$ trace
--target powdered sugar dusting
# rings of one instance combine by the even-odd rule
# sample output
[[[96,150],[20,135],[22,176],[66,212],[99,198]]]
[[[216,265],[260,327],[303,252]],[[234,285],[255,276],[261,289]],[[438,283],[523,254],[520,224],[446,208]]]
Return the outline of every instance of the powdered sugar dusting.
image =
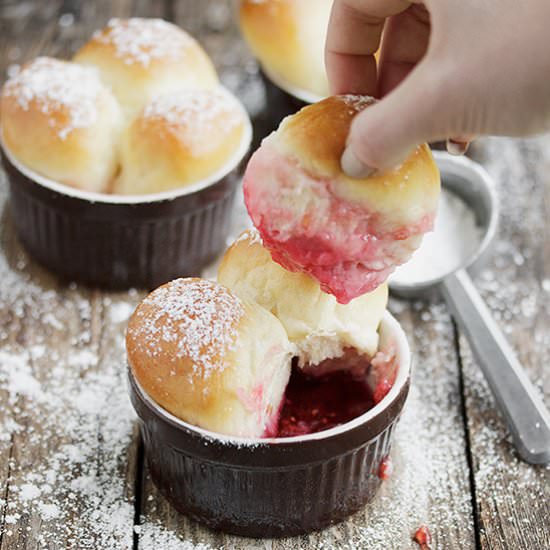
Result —
[[[124,19],[112,18],[105,29],[94,34],[94,39],[98,42],[115,46],[115,55],[128,65],[139,64],[146,67],[154,60],[167,58],[172,59],[177,58],[181,52],[196,43],[192,37],[174,25],[161,19],[138,18]]]
[[[76,128],[87,128],[93,125],[97,118],[97,109],[96,104],[98,96],[103,88],[97,72],[94,68],[81,66],[76,64],[45,57],[39,57],[26,66],[16,75],[8,81],[4,87],[3,94],[7,97],[14,97],[18,104],[23,110],[27,111],[32,103],[38,106],[42,113],[50,117],[49,123],[56,131],[59,137],[64,140]],[[58,116],[63,112],[66,116]]]
[[[160,96],[156,98],[146,106],[143,115],[143,119],[162,119],[170,125],[180,128],[184,127],[194,134],[204,135],[214,131],[227,131],[243,121],[243,114],[242,109],[235,98],[228,93],[221,90],[189,90]],[[219,122],[223,116],[223,127]]]
[[[242,232],[242,234],[235,240],[235,244],[242,242],[247,242],[250,246],[256,244],[262,244],[262,240],[259,231],[255,228],[251,228]]]
[[[336,96],[347,105],[351,107],[356,111],[360,111],[367,106],[377,101],[375,98],[367,95],[343,94],[343,95]]]
[[[461,266],[475,253],[483,236],[481,228],[477,226],[474,211],[452,192],[442,189],[439,207],[434,226],[434,231],[426,234],[419,249],[413,254],[412,259],[400,266],[396,270],[390,277],[390,281],[405,285],[412,285],[416,283],[422,283],[446,275]]]
[[[215,370],[225,369],[224,359],[229,351],[235,350],[237,337],[236,326],[245,313],[241,300],[223,286],[206,280],[198,279],[178,279],[153,291],[143,302],[134,315],[140,320],[128,330],[137,346],[150,356],[154,357],[158,354],[163,342],[177,342],[177,350],[172,360],[184,357],[192,360],[194,371],[206,378]]]
[[[181,538],[175,533],[166,529],[158,523],[147,522],[137,527],[140,538],[140,546],[145,549],[180,550],[218,550],[205,543],[195,543]]]
[[[83,289],[63,289],[60,296],[28,278],[25,255],[15,257],[24,271],[10,268],[0,253],[0,275],[6,284],[0,288],[0,303],[9,309],[10,323],[0,323],[0,401],[2,405],[0,416],[0,460],[9,462],[9,479],[0,478],[1,495],[8,497],[1,504],[6,515],[3,539],[7,547],[17,547],[22,528],[31,524],[41,524],[34,543],[41,548],[54,548],[60,543],[67,549],[131,548],[134,507],[127,490],[125,474],[133,433],[134,415],[126,393],[123,326],[110,325],[109,345],[103,348],[97,344],[97,322],[102,309],[109,318],[109,305],[92,298],[92,293]],[[29,344],[11,340],[23,322],[34,330],[28,332]],[[67,334],[67,324],[82,328],[73,341]],[[44,323],[46,315],[54,317],[59,323]],[[136,300],[126,294],[128,304]],[[13,450],[7,459],[10,446]]]

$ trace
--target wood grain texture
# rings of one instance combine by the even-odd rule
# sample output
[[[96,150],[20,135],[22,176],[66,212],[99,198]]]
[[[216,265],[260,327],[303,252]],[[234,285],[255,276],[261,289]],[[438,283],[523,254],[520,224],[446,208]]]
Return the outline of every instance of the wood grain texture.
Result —
[[[477,148],[476,159],[483,163],[496,181],[501,199],[502,217],[498,240],[492,260],[476,282],[494,317],[516,351],[519,359],[544,396],[547,405],[550,401],[550,378],[547,373],[550,357],[550,339],[548,332],[550,309],[550,275],[548,225],[550,210],[550,137],[545,137],[527,140],[489,139]],[[461,338],[460,349],[463,366],[467,416],[474,475],[481,549],[550,549],[550,469],[544,466],[534,467],[519,460],[488,388],[465,340]]]
[[[309,536],[277,540],[251,540],[215,533],[179,515],[156,490],[145,468],[134,416],[126,395],[123,338],[126,319],[143,294],[136,292],[109,293],[63,284],[29,259],[17,241],[6,204],[6,185],[0,171],[0,550],[43,548],[182,550],[243,549],[404,550],[418,548],[411,540],[416,527],[424,523],[431,527],[435,549],[549,549],[550,470],[528,466],[517,460],[485,384],[463,339],[459,337],[443,303],[410,303],[392,299],[390,306],[409,336],[416,362],[410,397],[398,429],[392,453],[394,472],[371,504],[342,524]],[[500,181],[503,210],[502,232],[492,264],[476,282],[530,373],[549,398],[550,380],[543,373],[550,355],[550,339],[547,330],[550,314],[550,244],[546,220],[550,219],[550,137],[533,140],[488,140],[474,148],[474,155]],[[158,16],[171,19],[197,36],[213,57],[223,82],[241,98],[253,117],[257,140],[271,129],[285,105],[267,102],[257,65],[239,36],[234,17],[235,1],[205,0],[127,0],[84,2],[67,0],[47,3],[26,18],[8,24],[0,21],[0,81],[9,67],[42,54],[68,56],[112,16]],[[248,223],[241,198],[237,203],[233,237]]]
[[[114,319],[121,311],[115,294],[105,295],[100,292],[61,283],[28,258],[17,240],[5,201],[5,184],[2,180],[1,264],[2,305],[1,364],[4,387],[3,403],[11,418],[1,418],[2,444],[9,440],[11,461],[2,461],[1,474],[10,476],[3,485],[4,495],[0,549],[53,548],[128,548],[132,545],[134,516],[133,493],[136,476],[137,437],[124,388],[125,369],[123,339],[125,320]],[[89,3],[80,10],[71,12],[72,2],[58,3],[53,11],[51,5],[39,9],[3,33],[1,74],[5,75],[8,63],[20,64],[40,54],[68,57],[94,29],[103,24],[110,14],[104,10],[99,13],[97,4]],[[115,416],[122,411],[127,422],[119,422]]]

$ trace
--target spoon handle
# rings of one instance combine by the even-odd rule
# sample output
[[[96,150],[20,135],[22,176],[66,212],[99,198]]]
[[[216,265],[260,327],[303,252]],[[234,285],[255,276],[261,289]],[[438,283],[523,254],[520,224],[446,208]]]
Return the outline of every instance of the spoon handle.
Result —
[[[512,435],[517,449],[523,460],[532,464],[544,464],[550,462],[550,415],[518,360],[513,350],[491,316],[489,311],[465,270],[459,270],[444,279],[441,285],[441,290],[452,313],[468,340]]]

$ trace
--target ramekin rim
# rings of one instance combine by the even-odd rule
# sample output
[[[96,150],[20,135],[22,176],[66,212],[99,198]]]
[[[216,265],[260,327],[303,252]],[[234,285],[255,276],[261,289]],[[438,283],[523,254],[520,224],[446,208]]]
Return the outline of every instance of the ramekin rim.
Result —
[[[153,203],[171,200],[197,192],[216,184],[238,167],[239,163],[244,159],[251,146],[253,134],[252,124],[248,113],[240,101],[225,86],[219,85],[219,89],[228,94],[236,101],[244,116],[245,125],[243,135],[238,148],[224,166],[202,180],[187,186],[180,187],[172,190],[157,193],[128,195],[84,191],[63,183],[58,182],[40,174],[28,167],[14,156],[5,143],[2,126],[0,123],[0,149],[14,167],[23,175],[35,183],[45,188],[60,194],[92,203],[100,203],[117,205],[140,204]]]
[[[298,444],[325,440],[349,432],[373,419],[390,406],[399,396],[406,384],[410,376],[412,361],[411,353],[407,338],[403,329],[400,324],[387,309],[381,322],[391,327],[392,336],[395,340],[402,359],[398,370],[396,379],[390,390],[379,403],[361,415],[345,423],[330,429],[309,434],[287,437],[276,437],[268,438],[233,436],[214,432],[188,423],[173,415],[154,401],[141,386],[133,374],[131,368],[128,368],[129,376],[139,396],[153,412],[177,428],[183,429],[208,441],[230,446],[253,448],[263,446],[263,447]]]
[[[310,91],[294,86],[268,69],[264,64],[261,64],[262,70],[265,74],[274,84],[285,92],[291,95],[299,100],[309,104],[317,103],[329,96],[320,95]]]

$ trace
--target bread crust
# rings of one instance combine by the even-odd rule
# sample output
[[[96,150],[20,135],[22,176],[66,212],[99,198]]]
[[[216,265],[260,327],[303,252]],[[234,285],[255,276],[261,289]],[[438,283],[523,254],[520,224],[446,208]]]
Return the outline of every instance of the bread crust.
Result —
[[[324,66],[324,45],[331,7],[333,0],[266,0],[262,1],[252,0],[242,0],[240,6],[240,26],[246,41],[268,74],[283,87],[289,87],[315,94],[322,98],[329,94],[328,82]]]
[[[102,80],[112,88],[113,92],[123,107],[129,120],[151,99],[156,95],[173,92],[180,89],[211,89],[217,86],[219,82],[215,68],[208,55],[193,37],[175,25],[160,19],[132,18],[130,19],[112,19],[105,28],[96,32],[92,37],[75,55],[73,60],[78,63],[96,67],[100,72]]]
[[[122,125],[122,117],[119,106],[110,91],[100,80],[95,70],[72,63],[45,57],[39,57],[24,66],[19,74],[5,83],[0,101],[0,118],[2,122],[2,138],[10,153],[31,169],[48,178],[80,189],[98,192],[107,192],[117,167],[117,143]]]
[[[121,142],[121,173],[115,184],[115,192],[122,194],[142,194],[166,191],[195,183],[223,168],[235,155],[241,147],[248,123],[247,115],[238,101],[226,90],[220,87],[214,90],[203,90],[183,91],[158,97],[147,105],[123,134]]]
[[[241,299],[224,286],[204,279],[188,278],[174,280],[158,288],[139,304],[129,321],[126,339],[128,362],[133,374],[146,393],[161,406],[179,418],[195,425],[221,433],[248,436],[261,436],[273,429],[290,373],[290,346],[284,330],[275,317],[253,302]]]

